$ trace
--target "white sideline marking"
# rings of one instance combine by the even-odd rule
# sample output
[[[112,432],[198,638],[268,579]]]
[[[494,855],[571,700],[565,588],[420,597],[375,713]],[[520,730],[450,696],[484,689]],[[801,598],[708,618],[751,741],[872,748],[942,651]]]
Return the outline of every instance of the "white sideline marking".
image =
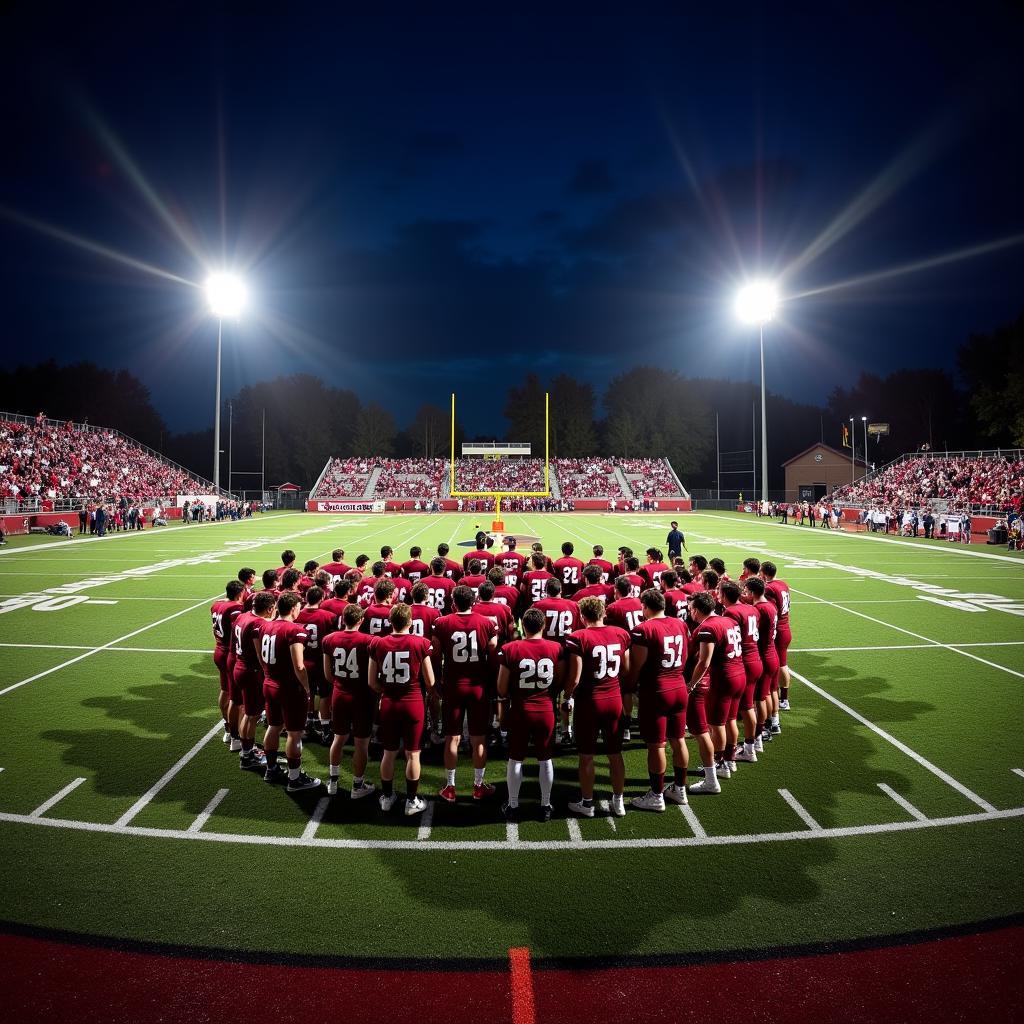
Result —
[[[316,837],[310,839],[265,835],[245,835],[204,831],[191,833],[186,829],[167,829],[109,824],[0,812],[0,821],[62,829],[136,837],[201,841],[260,846],[303,846],[316,848],[370,850],[485,851],[508,850],[511,844],[518,851],[554,851],[580,848],[567,840],[519,840],[517,824],[507,823],[505,840],[455,840],[447,841],[331,839]],[[588,840],[583,844],[585,849],[614,850],[710,846],[748,845],[773,842],[806,841],[895,833],[942,827],[1024,818],[1024,806],[1007,809],[944,817],[875,824],[756,834],[669,838]]]
[[[156,783],[125,812],[114,824],[119,827],[124,827],[147,805],[160,790],[164,788],[207,743],[223,730],[223,721],[218,719],[216,723],[192,748],[158,779]]]
[[[878,783],[878,787],[909,814],[918,821],[923,821],[927,820],[927,816],[913,805],[912,803],[885,783]]]
[[[779,789],[778,792],[795,813],[800,817],[811,831],[819,832],[823,831],[822,827],[796,799],[787,789]]]
[[[189,606],[162,619],[139,628],[123,636],[110,641],[102,646],[88,650],[74,658],[42,671],[19,682],[0,690],[1,696],[87,658],[98,652],[109,649],[115,645],[197,609],[215,599],[219,595],[215,595]]]
[[[181,654],[212,654],[212,644],[210,648],[200,649],[128,647],[113,647],[106,650],[113,652]],[[101,649],[86,645],[52,644],[20,643],[10,643],[4,642],[0,644],[0,648],[10,648],[97,651]]]
[[[606,800],[601,800],[597,803],[601,811],[607,814],[606,820],[613,832],[617,832],[617,827],[614,816],[610,814],[610,802]]]
[[[1024,778],[1024,769],[1018,768],[1013,768],[1012,771],[1020,777]],[[0,769],[1,772],[4,769]]]
[[[584,845],[584,841],[582,835],[579,823],[575,818],[569,817],[566,822],[570,838],[570,842],[572,847],[576,848]]]
[[[81,777],[75,779],[44,802],[28,816],[34,818],[40,817],[81,784],[85,782],[87,778]]]
[[[1024,673],[1009,668],[987,660],[953,645],[945,644],[923,635],[836,603],[806,592],[791,588],[792,592],[800,594],[820,603],[843,610],[851,614],[934,645],[1017,677],[1024,679]]]
[[[89,598],[87,603],[99,605],[116,605],[119,601],[111,599],[105,599]]]
[[[884,739],[974,803],[988,812],[995,812],[995,807],[944,771],[892,735],[870,721],[851,707],[830,694],[790,667],[791,675],[815,692],[848,714],[877,735]]]
[[[680,810],[683,816],[686,820],[696,839],[703,839],[707,838],[707,833],[701,824],[692,808],[688,805],[680,805]]]
[[[313,839],[330,803],[330,797],[324,796],[319,799],[309,820],[302,834],[302,838],[305,840]]]
[[[819,647],[807,648],[790,648],[789,653],[821,653],[861,651],[866,652],[877,651],[943,648],[942,644],[928,642],[919,644],[876,646]],[[996,642],[973,642],[956,644],[956,648],[971,647],[995,647],[1024,645],[1024,641],[1000,641]]]
[[[422,814],[420,821],[420,825],[417,831],[417,841],[428,841],[432,830],[432,822],[434,814],[435,801],[429,799],[426,803],[426,807]]]
[[[228,788],[223,788],[218,790],[204,810],[200,813],[186,831],[192,833],[197,832],[201,830],[219,805],[229,792]]]

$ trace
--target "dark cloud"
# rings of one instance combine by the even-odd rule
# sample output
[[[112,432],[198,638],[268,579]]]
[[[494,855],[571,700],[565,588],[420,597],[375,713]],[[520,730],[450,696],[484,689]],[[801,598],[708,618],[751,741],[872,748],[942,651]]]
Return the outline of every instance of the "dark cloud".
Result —
[[[566,186],[566,191],[570,194],[575,196],[586,197],[605,194],[615,191],[617,186],[606,160],[591,159],[581,162],[576,168]]]

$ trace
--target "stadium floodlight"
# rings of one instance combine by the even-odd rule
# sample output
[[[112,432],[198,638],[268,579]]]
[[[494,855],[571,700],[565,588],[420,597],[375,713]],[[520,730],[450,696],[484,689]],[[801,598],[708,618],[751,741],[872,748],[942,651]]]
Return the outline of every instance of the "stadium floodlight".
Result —
[[[219,318],[237,318],[244,308],[247,296],[245,285],[241,278],[228,273],[215,273],[208,276],[205,287],[206,295],[212,313]]]
[[[759,280],[748,283],[737,294],[735,305],[736,314],[742,323],[762,325],[773,319],[778,303],[777,287],[769,281]]]
[[[218,319],[215,402],[214,443],[214,464],[213,481],[215,492],[220,490],[220,455],[221,375],[223,322],[225,318],[234,319],[238,317],[244,308],[247,296],[245,285],[241,278],[229,273],[218,272],[210,275],[207,279],[205,287],[206,296],[211,311]]]
[[[759,326],[761,371],[761,438],[762,460],[762,500],[768,502],[768,464],[766,422],[766,398],[764,352],[764,324],[773,319],[778,303],[778,294],[776,286],[768,280],[754,280],[742,287],[737,294],[734,309],[739,320],[744,323]]]

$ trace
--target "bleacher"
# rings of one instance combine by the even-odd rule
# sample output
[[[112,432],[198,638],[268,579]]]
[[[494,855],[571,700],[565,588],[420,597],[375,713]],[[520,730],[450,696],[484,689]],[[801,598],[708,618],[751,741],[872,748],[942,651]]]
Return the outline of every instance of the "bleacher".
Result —
[[[625,477],[634,497],[644,499],[672,498],[687,497],[667,459],[658,459],[624,458],[616,460],[618,467]]]

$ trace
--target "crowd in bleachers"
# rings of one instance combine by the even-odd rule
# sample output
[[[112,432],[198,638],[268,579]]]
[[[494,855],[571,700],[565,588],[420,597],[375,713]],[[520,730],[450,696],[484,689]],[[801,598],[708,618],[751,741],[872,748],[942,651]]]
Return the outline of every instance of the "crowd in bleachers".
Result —
[[[568,498],[602,499],[626,497],[612,461],[605,458],[591,457],[574,459],[562,458],[553,460],[561,494]]]
[[[441,458],[411,458],[407,459],[381,459],[377,462],[381,470],[374,487],[372,498],[381,498],[432,497],[440,494],[449,465],[448,460]]]
[[[634,495],[640,498],[681,497],[681,492],[676,478],[663,459],[624,458],[616,460],[620,468],[625,475]]]
[[[545,490],[544,463],[543,459],[511,457],[498,460],[462,458],[456,459],[455,482],[455,491],[485,491],[502,492],[509,491],[532,492]]]
[[[840,488],[833,493],[833,500],[856,505],[880,504],[900,508],[921,506],[936,499],[943,500],[958,509],[994,508],[1005,511],[1020,511],[1024,489],[1024,459],[995,456],[921,457],[895,463],[861,481]]]
[[[198,482],[181,469],[146,451],[122,435],[73,423],[53,423],[40,413],[34,423],[0,420],[0,499],[18,499],[112,498],[124,495],[152,498],[194,493]]]
[[[373,458],[333,458],[311,495],[314,498],[355,498],[362,497],[365,491],[371,474],[380,460]]]

